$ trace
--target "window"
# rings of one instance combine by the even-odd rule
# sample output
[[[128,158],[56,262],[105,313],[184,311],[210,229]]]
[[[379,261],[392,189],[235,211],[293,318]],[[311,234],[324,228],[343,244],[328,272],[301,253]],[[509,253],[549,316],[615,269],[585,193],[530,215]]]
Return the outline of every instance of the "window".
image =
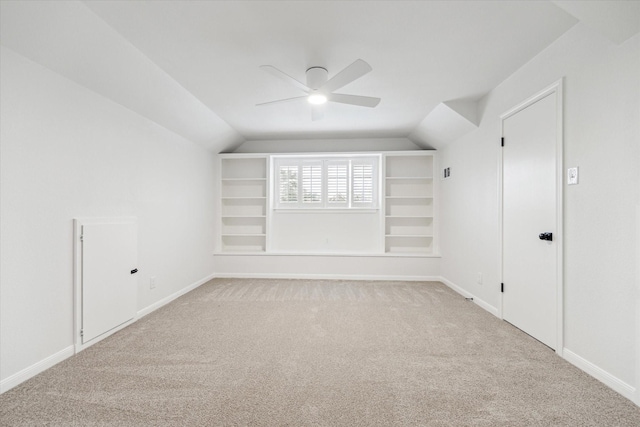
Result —
[[[344,207],[348,206],[348,175],[349,163],[344,161],[340,162],[335,161],[327,164],[327,205],[334,207]]]
[[[352,191],[353,203],[359,204],[364,203],[371,203],[373,200],[373,165],[369,164],[356,164],[352,166]]]
[[[378,156],[353,157],[336,155],[323,157],[311,156],[300,157],[282,156],[274,156],[274,205],[276,209],[378,209]]]
[[[322,163],[316,164],[304,164],[301,166],[302,172],[302,202],[306,204],[318,204],[322,202]]]
[[[279,203],[298,203],[298,166],[284,166],[279,169]]]

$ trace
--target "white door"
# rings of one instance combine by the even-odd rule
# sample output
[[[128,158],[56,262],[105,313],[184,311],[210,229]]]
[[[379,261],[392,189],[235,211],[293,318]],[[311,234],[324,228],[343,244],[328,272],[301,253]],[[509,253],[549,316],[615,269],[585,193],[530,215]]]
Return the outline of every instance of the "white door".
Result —
[[[135,223],[119,223],[117,224],[96,224],[82,225],[82,343],[84,344],[98,337],[135,317],[136,312],[137,282],[136,278],[137,250],[137,232]]]
[[[551,93],[509,116],[503,120],[503,247],[503,318],[507,321],[555,350],[557,343],[557,240],[556,220],[557,216],[556,149],[557,128],[556,91]],[[541,233],[552,233],[551,240],[542,240]]]

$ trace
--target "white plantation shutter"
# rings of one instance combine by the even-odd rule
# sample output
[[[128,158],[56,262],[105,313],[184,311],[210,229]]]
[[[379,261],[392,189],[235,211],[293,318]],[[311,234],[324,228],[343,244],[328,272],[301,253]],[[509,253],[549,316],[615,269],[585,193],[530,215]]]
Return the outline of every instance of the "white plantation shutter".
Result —
[[[346,161],[327,161],[326,175],[327,187],[327,205],[334,207],[339,207],[348,206],[349,197],[348,188],[348,173],[349,163]]]
[[[373,209],[378,208],[378,157],[369,156],[361,157],[346,156],[329,156],[325,157],[315,156],[296,157],[290,156],[276,157],[274,164],[274,205],[276,209],[348,209],[352,208]]]
[[[279,201],[281,203],[298,203],[298,165],[283,165],[278,168],[278,173],[279,183],[278,187]]]
[[[375,207],[377,199],[375,192],[376,192],[376,175],[374,169],[374,163],[368,159],[353,159],[351,167],[351,192],[352,198],[351,202],[353,207]]]
[[[302,166],[302,204],[308,204],[312,203],[317,204],[322,203],[322,162],[315,162],[311,164],[305,162]]]

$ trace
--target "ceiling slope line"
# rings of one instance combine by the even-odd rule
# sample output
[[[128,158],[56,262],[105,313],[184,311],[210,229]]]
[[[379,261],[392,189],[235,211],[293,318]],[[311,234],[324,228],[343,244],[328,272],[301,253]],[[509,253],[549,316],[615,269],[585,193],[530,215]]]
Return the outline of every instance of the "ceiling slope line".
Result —
[[[61,75],[77,84],[118,104],[150,120],[160,126],[210,151],[219,152],[238,146],[244,141],[244,137],[131,43],[96,14],[82,2],[1,2],[1,38],[3,46]]]
[[[456,100],[454,101],[446,101],[439,104],[427,115],[411,133],[408,138],[416,144],[424,148],[439,149],[447,144],[456,140],[478,128],[479,119],[478,114],[478,100]]]
[[[636,1],[579,1],[551,0],[554,4],[609,40],[619,45],[640,32],[640,2]]]

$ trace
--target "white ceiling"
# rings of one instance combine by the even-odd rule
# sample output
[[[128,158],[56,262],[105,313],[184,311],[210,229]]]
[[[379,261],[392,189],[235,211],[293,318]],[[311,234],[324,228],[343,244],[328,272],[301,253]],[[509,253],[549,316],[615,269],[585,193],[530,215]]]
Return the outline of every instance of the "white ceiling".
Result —
[[[553,2],[538,1],[149,1],[35,2],[2,1],[2,44],[214,151],[229,149],[243,140],[326,138],[407,137],[441,103],[464,105],[479,99],[579,21]],[[330,77],[360,57],[373,67],[373,71],[338,92],[379,97],[383,101],[374,109],[328,103],[324,120],[312,122],[309,105],[304,102],[258,107],[254,104],[302,94],[258,67],[269,63],[303,82],[305,69],[317,65],[328,69]]]
[[[90,8],[247,139],[269,139],[332,136],[407,136],[439,102],[458,98],[479,97],[491,89],[574,24],[575,19],[549,2],[372,2],[349,1],[287,2],[125,2],[99,1],[86,3]],[[256,103],[301,95],[298,91],[259,69],[259,65],[270,64],[305,82],[305,69],[314,66],[325,67],[331,76],[360,57],[373,66],[373,71],[339,92],[379,97],[383,100],[375,110],[336,104],[327,105],[324,121],[312,122],[309,106],[303,102],[257,107]]]

